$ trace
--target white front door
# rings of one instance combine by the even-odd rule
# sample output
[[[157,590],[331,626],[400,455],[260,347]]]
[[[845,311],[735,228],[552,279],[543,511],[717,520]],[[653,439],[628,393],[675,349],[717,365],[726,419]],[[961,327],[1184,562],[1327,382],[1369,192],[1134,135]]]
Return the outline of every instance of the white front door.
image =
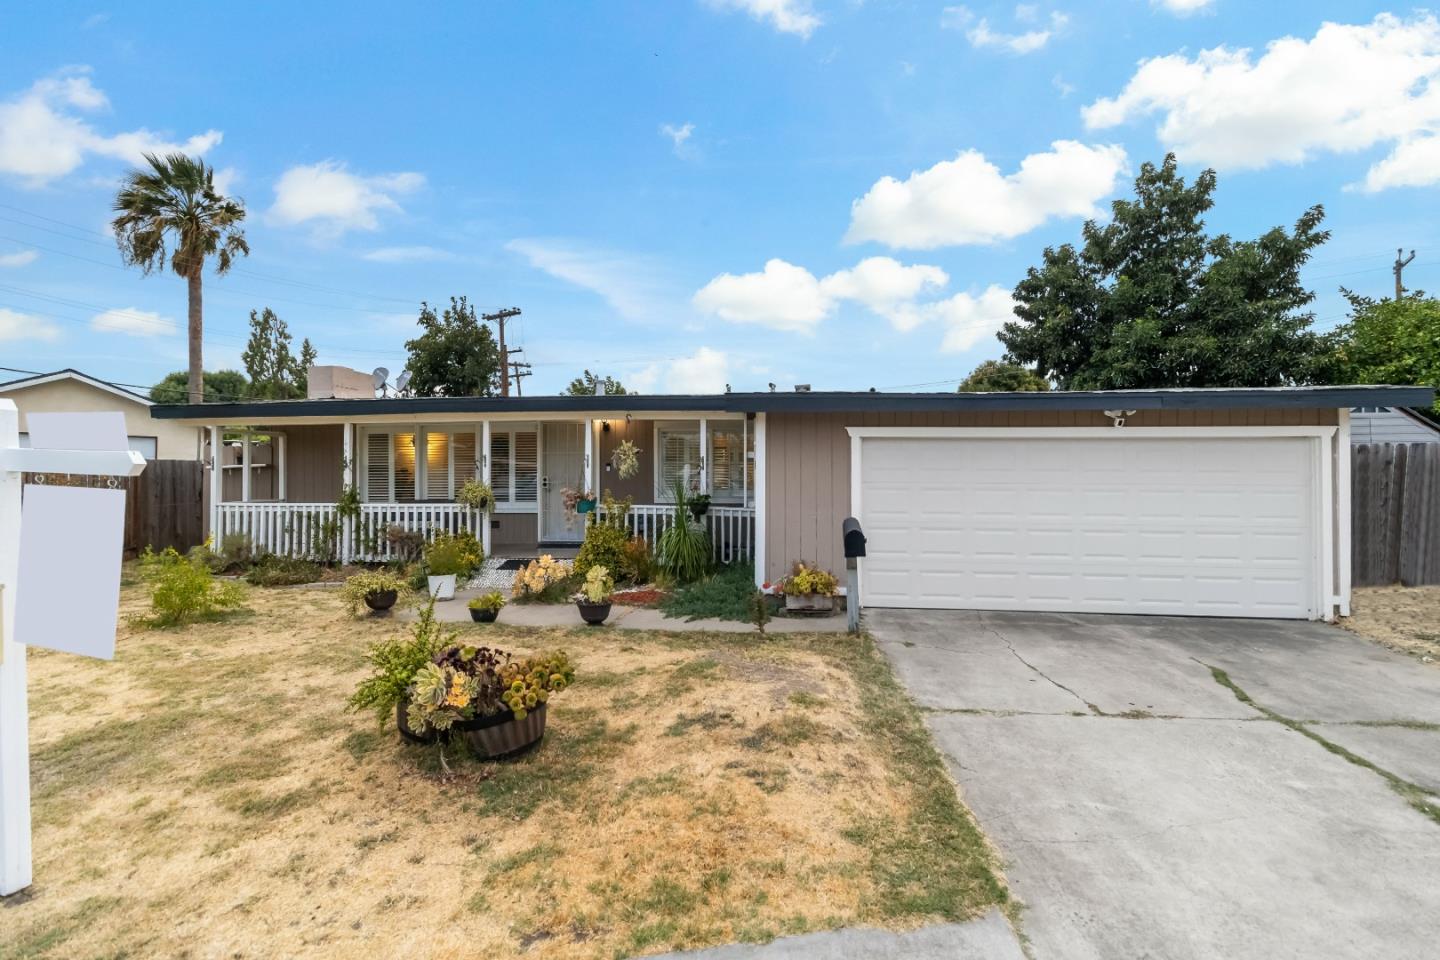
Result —
[[[1307,438],[986,439],[865,437],[861,441],[861,518],[869,545],[862,567],[862,597],[866,606],[1299,618],[1315,617],[1318,552],[1315,443]]]
[[[542,491],[542,519],[541,540],[549,542],[578,542],[584,539],[584,517],[565,508],[564,492],[567,488],[579,492],[584,492],[584,438],[585,424],[561,422],[541,424]]]

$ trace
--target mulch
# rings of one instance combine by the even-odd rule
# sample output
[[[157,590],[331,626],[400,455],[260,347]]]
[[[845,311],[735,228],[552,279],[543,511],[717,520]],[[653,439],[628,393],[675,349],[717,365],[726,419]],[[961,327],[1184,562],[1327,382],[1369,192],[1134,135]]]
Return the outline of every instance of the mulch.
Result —
[[[618,604],[629,606],[648,607],[654,607],[668,595],[663,591],[652,589],[635,589],[637,590],[618,591],[612,594],[612,602]]]

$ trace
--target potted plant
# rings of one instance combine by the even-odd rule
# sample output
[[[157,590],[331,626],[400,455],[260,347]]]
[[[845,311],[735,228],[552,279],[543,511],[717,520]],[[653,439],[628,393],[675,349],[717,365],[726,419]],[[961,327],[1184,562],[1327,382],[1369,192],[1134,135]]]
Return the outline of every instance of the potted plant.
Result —
[[[613,579],[608,569],[602,565],[594,565],[586,573],[584,582],[576,599],[577,607],[584,622],[592,626],[603,624],[610,614],[612,604],[611,599],[614,589]]]
[[[698,522],[708,511],[711,501],[710,495],[706,494],[694,494],[688,498],[688,507],[694,519]]]
[[[596,503],[595,495],[587,489],[582,491],[567,487],[561,490],[562,501],[565,509],[571,513],[586,514],[594,511]]]
[[[382,614],[391,609],[407,588],[404,581],[393,573],[383,570],[361,572],[348,578],[341,588],[341,596],[349,605],[352,615],[358,616],[362,607],[368,607],[374,614]]]
[[[457,578],[469,576],[480,564],[483,554],[472,534],[444,534],[435,538],[425,549],[425,561],[428,591],[437,600],[453,600]]]
[[[817,612],[828,612],[833,610],[835,595],[838,589],[838,580],[834,575],[820,568],[808,566],[803,562],[796,562],[790,576],[781,582],[780,587],[785,597],[786,609],[792,611]]]
[[[347,710],[373,709],[382,727],[390,716],[394,716],[402,737],[412,742],[433,742],[441,736],[435,729],[415,731],[408,723],[408,690],[420,670],[430,663],[439,651],[455,642],[457,634],[442,631],[434,616],[433,599],[421,609],[416,623],[410,635],[384,638],[373,644],[363,657],[371,668],[370,675],[363,680],[349,699]]]
[[[620,442],[615,449],[612,456],[612,462],[618,474],[621,479],[628,479],[635,476],[639,471],[639,458],[640,450],[633,441],[627,439]]]
[[[408,705],[406,721],[412,730],[460,737],[478,757],[491,761],[516,755],[541,742],[545,728],[548,697],[565,689],[574,679],[573,667],[563,650],[517,660],[504,651],[485,647],[449,646],[419,669],[407,691]]]
[[[471,478],[464,483],[456,494],[456,501],[472,510],[483,511],[490,511],[494,504],[494,496],[490,485]]]
[[[471,599],[467,605],[473,621],[481,623],[494,623],[500,610],[507,602],[499,591],[491,591]]]

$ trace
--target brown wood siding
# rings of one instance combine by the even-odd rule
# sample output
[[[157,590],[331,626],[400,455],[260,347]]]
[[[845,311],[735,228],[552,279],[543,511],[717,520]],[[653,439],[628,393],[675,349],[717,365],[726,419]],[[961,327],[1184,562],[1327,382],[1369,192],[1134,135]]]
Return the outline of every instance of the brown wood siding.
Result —
[[[1112,422],[1099,411],[997,411],[965,412],[829,414],[769,414],[766,418],[766,500],[765,579],[772,580],[785,575],[796,560],[806,560],[839,574],[844,565],[839,533],[841,523],[850,510],[850,441],[846,426],[1033,427],[1110,427]],[[1331,426],[1338,424],[1338,410],[1328,408],[1285,410],[1244,409],[1234,410],[1141,410],[1128,420],[1128,425],[1140,427],[1306,425]]]
[[[599,433],[599,481],[601,489],[597,492],[602,495],[607,489],[618,501],[630,496],[635,504],[655,503],[654,486],[654,420],[637,420],[627,421],[623,418],[608,420],[611,428],[608,432],[602,429]],[[605,466],[610,463],[615,448],[626,439],[632,440],[639,450],[639,469],[633,477],[621,479],[613,468],[607,471]]]
[[[328,425],[288,426],[284,429],[287,439],[287,500],[291,502],[332,503],[338,500],[342,486],[344,450],[343,427],[337,423]]]

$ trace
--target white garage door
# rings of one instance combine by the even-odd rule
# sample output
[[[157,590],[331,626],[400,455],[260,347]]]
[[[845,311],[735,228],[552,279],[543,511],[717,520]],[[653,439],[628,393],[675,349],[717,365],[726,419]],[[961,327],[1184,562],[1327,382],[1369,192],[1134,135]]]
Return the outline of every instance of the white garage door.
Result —
[[[1308,618],[1315,614],[1317,548],[1313,441],[1305,438],[1201,439],[924,439],[864,437],[861,453],[861,519],[869,543],[862,569],[862,600],[868,606]]]

